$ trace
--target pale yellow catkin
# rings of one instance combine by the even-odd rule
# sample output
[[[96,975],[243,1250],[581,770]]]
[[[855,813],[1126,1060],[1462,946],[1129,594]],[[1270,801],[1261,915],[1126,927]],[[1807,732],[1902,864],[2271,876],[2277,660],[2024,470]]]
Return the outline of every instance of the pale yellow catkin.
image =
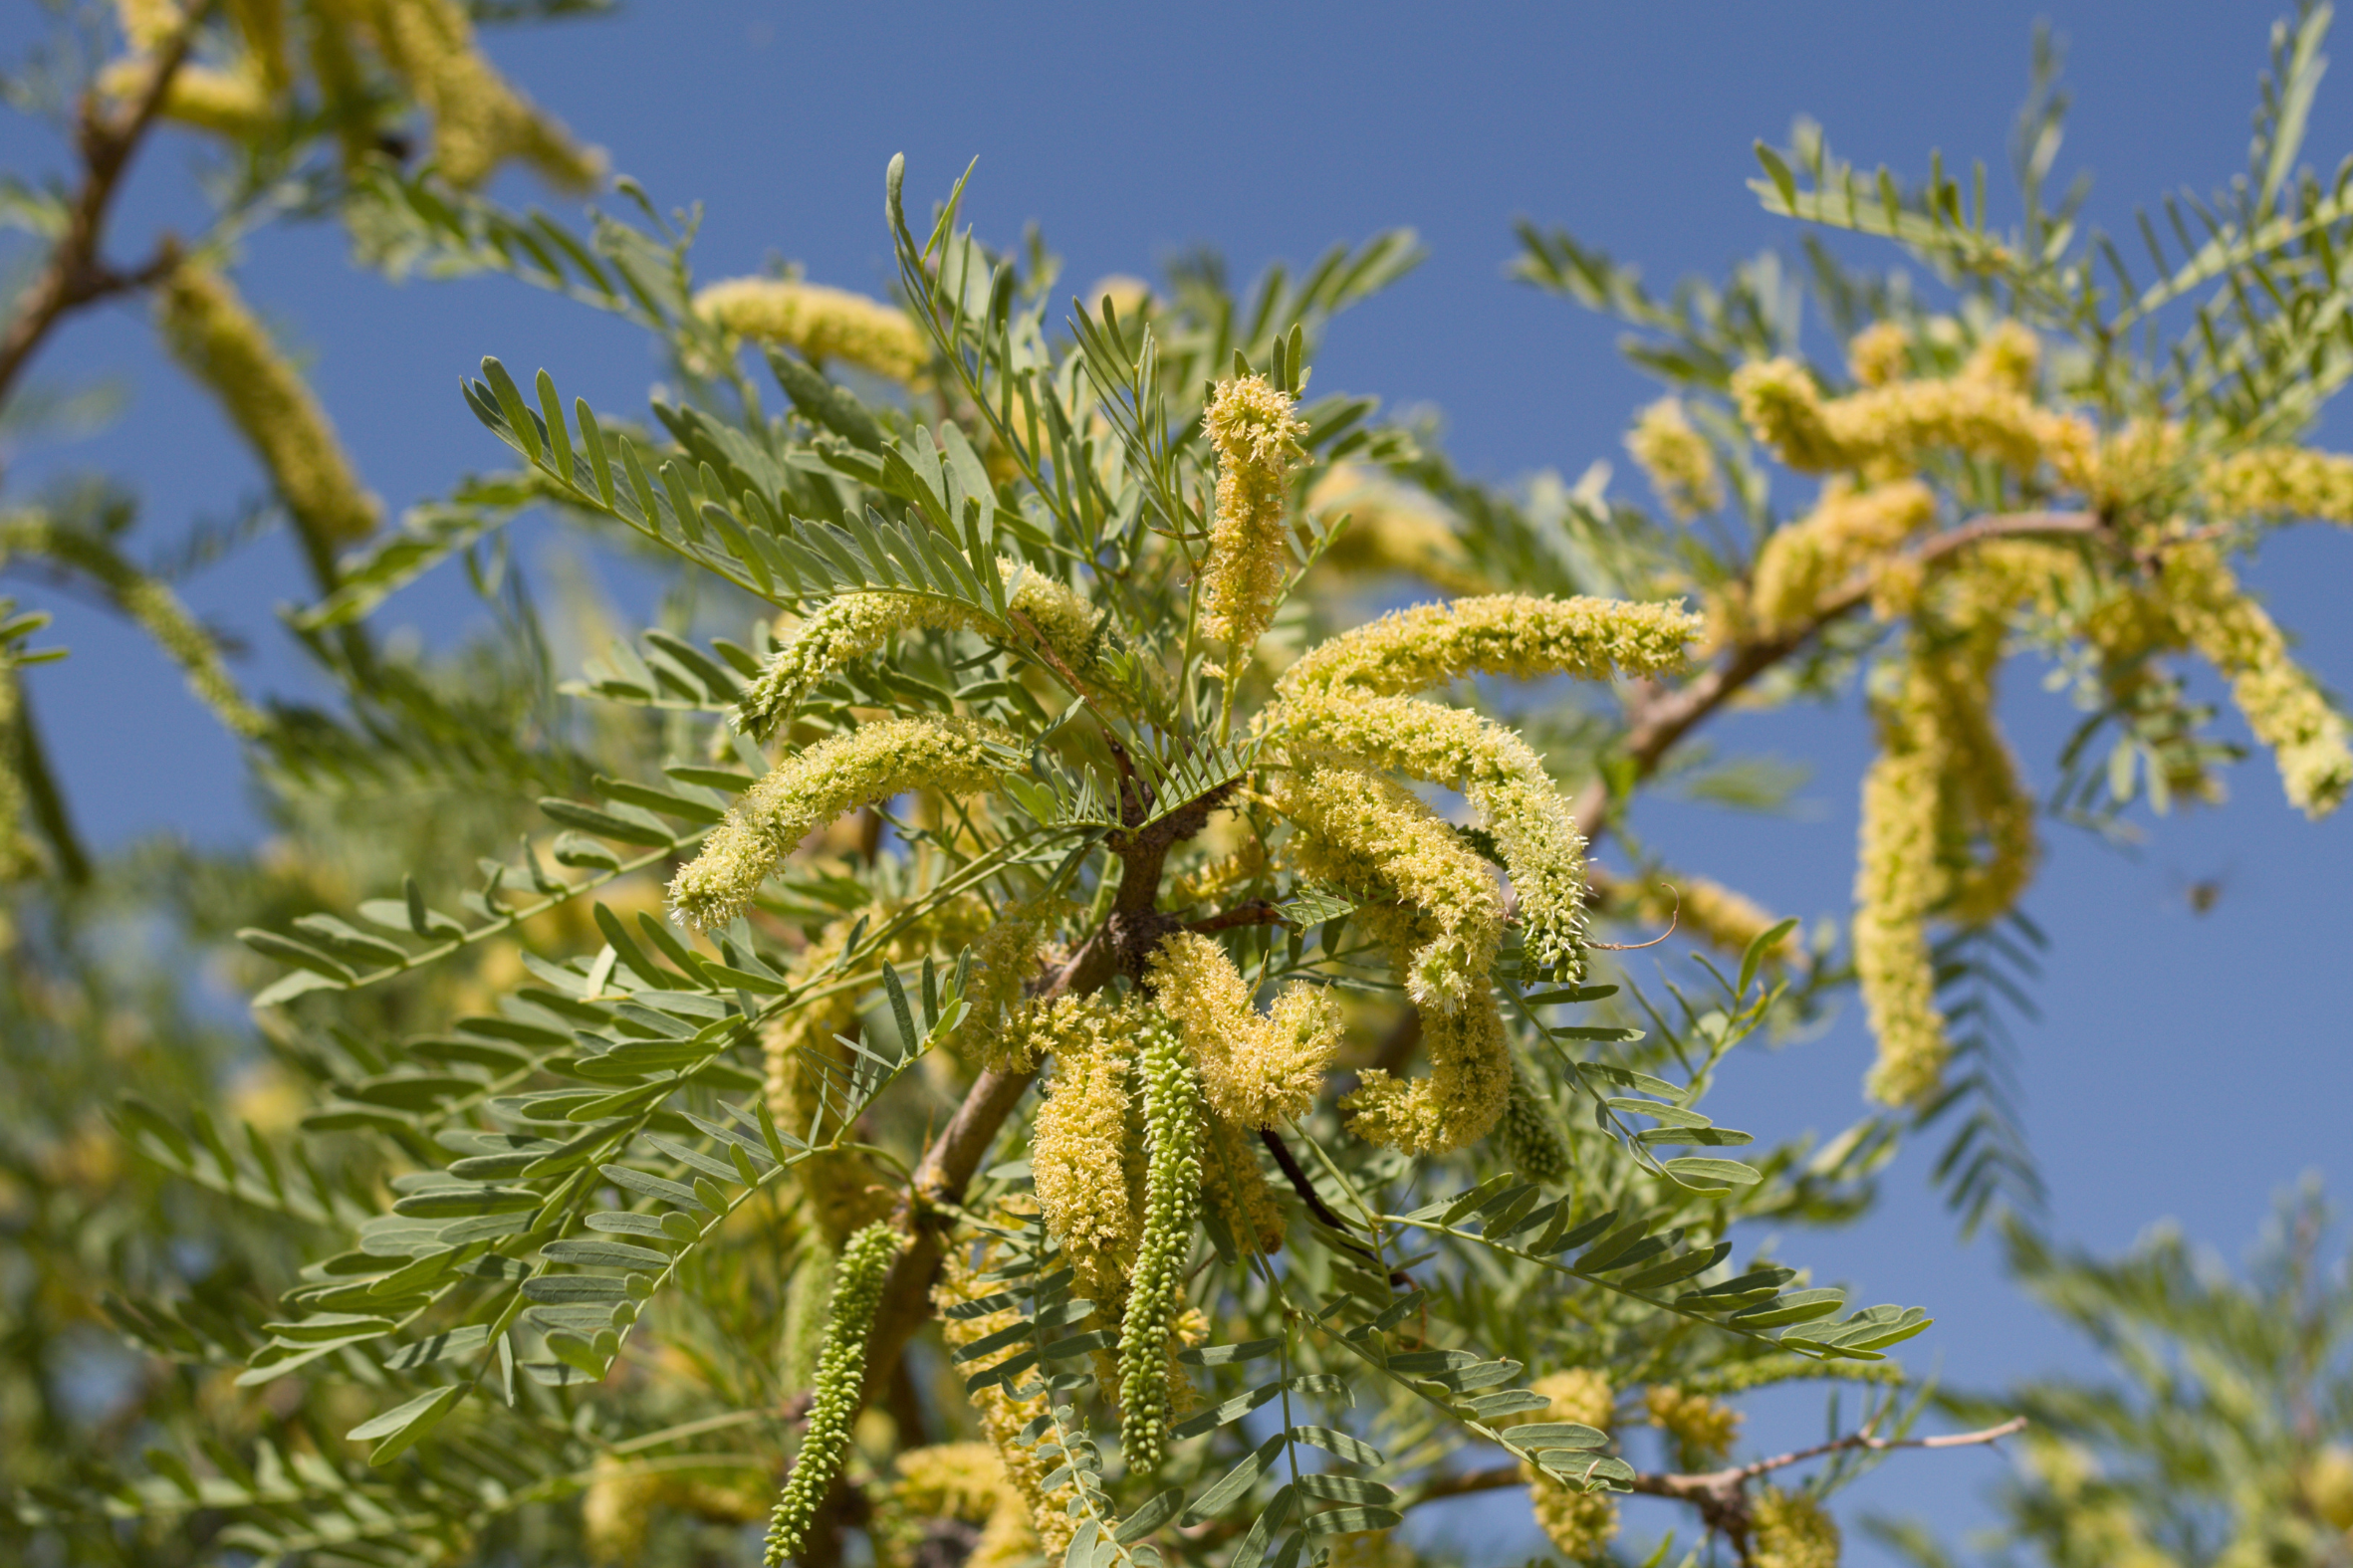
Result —
[[[749,277],[719,281],[700,289],[692,299],[695,313],[724,331],[751,339],[788,345],[815,363],[846,363],[909,387],[924,381],[931,366],[932,344],[920,327],[901,308],[847,291],[781,278]]]
[[[524,99],[476,48],[471,20],[459,0],[324,0],[323,8],[336,21],[358,26],[370,35],[385,63],[433,117],[433,157],[444,178],[463,190],[481,185],[505,161],[524,161],[555,185],[578,190],[591,186],[603,175],[603,155],[577,143],[563,125]]]
[[[2231,681],[2234,700],[2256,739],[2272,752],[2288,801],[2313,819],[2333,813],[2353,786],[2353,752],[2348,749],[2348,723],[2309,675],[2290,656],[2285,637],[2263,608],[2244,592],[2219,550],[2205,544],[2188,544],[2167,552],[2162,568],[2161,585],[2183,637]]]
[[[1208,635],[1247,650],[1269,628],[1291,555],[1286,523],[1291,475],[1304,455],[1301,443],[1309,429],[1295,414],[1296,399],[1256,374],[1218,381],[1204,413],[1203,426],[1218,460],[1216,511],[1201,571],[1205,601],[1201,625]]]
[[[1935,974],[1927,930],[1929,915],[1944,890],[1938,867],[1941,752],[1899,708],[1880,715],[1880,750],[1864,776],[1852,945],[1858,984],[1878,1052],[1866,1086],[1870,1096],[1885,1105],[1908,1106],[1928,1098],[1939,1088],[1950,1049],[1944,1016],[1935,1004]]]
[[[2037,407],[2023,392],[2000,379],[1997,362],[1984,373],[1896,381],[1826,400],[1804,367],[1791,358],[1747,363],[1733,373],[1732,389],[1741,413],[1754,435],[1792,468],[1812,472],[1864,469],[1880,477],[1911,471],[1930,451],[1945,450],[1996,461],[2020,474],[2031,474],[2047,461],[2064,476],[2085,469],[2096,436],[2087,420]]]
[[[1003,636],[1002,630],[976,606],[923,595],[879,592],[845,594],[832,599],[791,631],[747,688],[732,717],[739,728],[763,739],[790,716],[801,700],[827,677],[881,649],[901,632],[922,628],[963,630]],[[1081,681],[1090,698],[1121,706],[1101,685],[1102,616],[1070,587],[1002,559],[998,567],[1004,579],[1020,576],[1007,600],[1020,644],[1034,648],[1041,642]]]
[[[934,788],[951,795],[980,793],[993,787],[1009,760],[1012,737],[997,727],[958,717],[925,716],[890,720],[831,737],[783,762],[742,795],[706,839],[696,859],[678,872],[668,889],[672,908],[682,922],[703,931],[722,926],[749,907],[766,877],[808,834],[847,812],[917,788]]]
[[[1065,908],[1059,900],[1043,899],[1015,905],[1006,911],[971,947],[966,1018],[957,1027],[949,1043],[951,1050],[969,1063],[1017,1071],[1029,1071],[1037,1065],[1031,1036],[1008,1028],[1013,1013],[1022,1004],[1027,986],[1038,969],[1042,947]]]
[[[44,866],[44,856],[24,825],[30,798],[17,763],[23,746],[19,728],[24,722],[20,676],[13,663],[0,664],[0,884],[13,883],[38,873]]]
[[[1205,1119],[1205,1138],[1202,1156],[1205,1206],[1221,1218],[1240,1248],[1271,1255],[1283,1248],[1289,1221],[1266,1178],[1258,1152],[1259,1140],[1253,1133],[1213,1114]]]
[[[182,671],[190,690],[225,726],[241,736],[254,737],[268,729],[268,719],[247,701],[226,667],[217,644],[167,585],[136,570],[104,541],[57,525],[40,514],[0,515],[0,562],[12,556],[34,556],[80,572],[102,586]]]
[[[1766,1485],[1750,1501],[1751,1535],[1749,1561],[1753,1568],[1838,1568],[1842,1542],[1837,1523],[1819,1501],[1804,1492],[1787,1492]],[[2112,1568],[2125,1568],[2119,1560],[2107,1559]]]
[[[1888,320],[1868,326],[1849,340],[1847,358],[1849,373],[1863,386],[1881,386],[1902,378],[1909,368],[1911,343],[1910,335],[1902,325]]]
[[[380,522],[380,502],[362,488],[329,420],[311,390],[222,274],[192,260],[176,267],[157,289],[158,324],[164,340],[177,362],[208,389],[267,469],[290,514],[317,551],[331,551],[366,537]]]
[[[963,1568],[1003,1568],[1037,1554],[1039,1544],[1026,1499],[1009,1478],[996,1449],[986,1442],[956,1442],[903,1450],[894,1458],[896,1475],[882,1490],[875,1524],[869,1531],[882,1568],[911,1568],[919,1561],[925,1520],[952,1520],[984,1527]]]
[[[1402,609],[1330,638],[1304,654],[1284,675],[1280,689],[1287,695],[1317,687],[1345,686],[1380,695],[1409,695],[1475,674],[1528,681],[1561,673],[1594,680],[1675,672],[1685,667],[1688,645],[1703,629],[1702,619],[1674,603],[1640,603],[1593,597],[1549,598],[1519,594],[1494,594]]]
[[[135,50],[150,51],[159,48],[175,36],[186,20],[186,12],[177,0],[116,0],[117,20],[126,39]]]
[[[1761,630],[1782,633],[1808,625],[1828,597],[1885,560],[1906,541],[1935,522],[1935,496],[1918,481],[1904,480],[1861,490],[1839,479],[1827,483],[1812,513],[1769,534],[1757,558],[1750,603]]]
[[[1026,1429],[1048,1410],[1044,1391],[1018,1398],[1000,1381],[969,1396],[978,1413],[984,1438],[996,1452],[1006,1478],[1026,1503],[1039,1552],[1052,1560],[1060,1558],[1075,1528],[1064,1504],[1072,1494],[1071,1482],[1051,1491],[1042,1483],[1059,1461],[1044,1456]],[[956,1309],[998,1292],[1000,1285],[976,1277],[988,1267],[986,1247],[976,1268],[969,1245],[956,1245],[944,1260],[932,1299],[940,1315],[943,1338],[951,1351],[960,1350],[1020,1322],[1020,1310],[1011,1306],[987,1313],[959,1316]],[[963,1366],[968,1377],[1022,1350],[1018,1345]]]
[[[1615,1500],[1605,1491],[1588,1492],[1559,1484],[1524,1460],[1521,1468],[1537,1524],[1556,1549],[1572,1561],[1598,1560],[1619,1526]],[[1613,1394],[1604,1376],[1589,1369],[1571,1369],[1536,1380],[1530,1388],[1551,1401],[1549,1408],[1524,1419],[1573,1423],[1606,1432],[1612,1424]]]
[[[1716,511],[1724,505],[1724,487],[1713,450],[1691,423],[1681,400],[1670,395],[1645,406],[1625,440],[1626,448],[1644,473],[1657,497],[1675,517],[1687,519]]]
[[[1146,978],[1160,1011],[1179,1025],[1206,1099],[1217,1115],[1252,1130],[1302,1116],[1312,1107],[1343,1027],[1338,1006],[1327,989],[1300,982],[1285,988],[1266,1016],[1256,1012],[1249,988],[1221,944],[1199,933],[1177,932],[1162,940],[1147,963]]]
[[[1738,1411],[1718,1400],[1687,1392],[1672,1385],[1653,1384],[1644,1391],[1644,1409],[1652,1425],[1666,1434],[1676,1448],[1678,1465],[1687,1471],[1707,1468],[1722,1463],[1738,1437],[1743,1421]]]
[[[279,116],[279,107],[267,83],[249,62],[228,70],[185,62],[175,70],[156,108],[159,118],[232,138],[248,138],[273,127]],[[141,58],[126,58],[112,63],[99,73],[95,88],[101,97],[120,103],[135,101],[148,91],[153,80],[154,62]]]
[[[1492,591],[1496,584],[1469,562],[1453,522],[1433,501],[1360,465],[1340,462],[1325,472],[1310,489],[1305,504],[1310,513],[1335,518],[1345,514],[1347,524],[1325,548],[1319,563],[1330,570],[1367,575],[1389,572],[1410,574],[1452,594],[1478,594]]]
[[[1033,1192],[1049,1227],[1077,1275],[1079,1293],[1103,1306],[1123,1298],[1139,1240],[1145,1165],[1140,1129],[1133,1124],[1141,1100],[1135,1060],[1137,1037],[1148,1016],[1136,1002],[1067,997],[1031,1005],[1024,1021],[1035,1053],[1051,1054],[1055,1060],[1032,1135]]]
[[[2262,446],[2210,462],[2201,484],[2202,499],[2210,512],[2223,517],[2262,516],[2353,523],[2353,456],[2289,446]]]

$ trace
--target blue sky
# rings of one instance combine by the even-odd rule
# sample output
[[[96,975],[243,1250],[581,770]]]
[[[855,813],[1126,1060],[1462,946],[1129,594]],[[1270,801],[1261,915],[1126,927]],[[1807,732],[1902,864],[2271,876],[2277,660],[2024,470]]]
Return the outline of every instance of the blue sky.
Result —
[[[887,272],[880,175],[891,153],[907,152],[911,199],[927,201],[978,155],[968,214],[1002,241],[1037,219],[1077,285],[1211,243],[1244,275],[1394,224],[1419,228],[1433,255],[1417,275],[1334,328],[1316,382],[1441,410],[1456,458],[1496,479],[1615,457],[1626,416],[1650,391],[1614,354],[1614,328],[1503,278],[1516,215],[1564,225],[1669,283],[1792,237],[1750,196],[1751,144],[1811,113],[1849,157],[1919,170],[1931,147],[2000,168],[2037,15],[2067,37],[2075,115],[2061,169],[2095,174],[2094,216],[2113,230],[2169,186],[2213,189],[2241,168],[2272,8],[2259,4],[1694,5],[824,7],[641,0],[616,18],[496,34],[491,46],[514,76],[667,204],[705,202],[701,268],[719,277],[786,255],[820,281],[879,291]],[[2308,1170],[2353,1187],[2340,1116],[2353,1084],[2333,967],[2346,956],[2353,828],[2295,817],[2260,759],[2236,771],[2229,808],[2161,822],[2137,857],[2056,830],[2028,910],[2053,937],[2038,1022],[2020,1030],[2027,1116],[2060,1235],[2113,1249],[2164,1216],[2235,1258],[2279,1190]],[[240,273],[245,288],[315,359],[317,381],[373,486],[402,506],[501,456],[458,403],[456,379],[488,351],[612,407],[635,406],[657,368],[629,330],[500,281],[389,287],[344,263],[340,235],[315,230],[266,236]],[[140,639],[69,605],[58,632],[75,658],[35,676],[35,694],[89,834],[104,845],[162,829],[227,842],[255,831],[234,752]],[[2000,1278],[1986,1241],[1963,1250],[1926,1188],[1924,1149],[1891,1172],[1885,1209],[1858,1230],[1784,1246],[1877,1299],[1927,1303],[1941,1322],[1910,1354],[1975,1387],[2079,1359]],[[53,376],[121,373],[136,389],[127,417],[102,437],[23,453],[19,485],[65,466],[105,464],[150,498],[140,541],[161,548],[197,517],[227,515],[258,481],[214,413],[153,357],[143,321],[123,307],[71,327],[39,362]],[[1782,909],[1811,916],[1845,909],[1864,729],[1855,710],[1736,719],[1727,736],[1810,764],[1806,814],[1767,822],[1664,802],[1639,824],[1675,862],[1705,867]],[[1767,1137],[1847,1119],[1869,1044],[1854,1021],[1728,1077],[1721,1118]],[[2353,539],[2315,531],[2276,540],[2251,574],[2326,680],[2353,689],[2353,626],[2341,612]],[[269,542],[190,585],[193,602],[251,639],[250,679],[285,686],[293,667],[270,612],[305,586],[283,542]],[[2000,1459],[1967,1453],[1900,1458],[1847,1497],[1963,1528]],[[190,224],[190,144],[166,140],[137,169],[124,216],[124,255],[159,225]],[[2029,770],[2043,782],[2072,715],[2023,663],[2008,673],[2002,710]],[[2324,83],[2307,153],[2324,170],[2353,148],[2353,88]],[[1760,1408],[1759,1450],[1810,1440],[1819,1407],[1785,1398]],[[0,126],[0,159],[17,171],[57,166],[52,134],[14,120]],[[425,583],[389,612],[446,632],[462,592]],[[2186,885],[2216,877],[2225,893],[2210,915],[2188,909]],[[21,49],[31,19],[0,22],[0,48]]]

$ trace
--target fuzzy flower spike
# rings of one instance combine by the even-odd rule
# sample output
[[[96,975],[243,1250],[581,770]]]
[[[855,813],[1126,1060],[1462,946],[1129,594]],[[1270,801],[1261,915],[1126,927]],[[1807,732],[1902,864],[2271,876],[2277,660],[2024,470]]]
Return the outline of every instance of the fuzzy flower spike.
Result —
[[[1403,611],[1320,644],[1285,674],[1268,725],[1298,759],[1356,763],[1398,772],[1463,791],[1495,835],[1516,891],[1529,952],[1546,969],[1573,974],[1580,960],[1584,926],[1583,840],[1541,760],[1517,734],[1476,714],[1403,695],[1476,673],[1527,679],[1563,672],[1603,679],[1614,673],[1647,674],[1677,668],[1702,622],[1677,606],[1495,594]]]
[[[1257,374],[1218,382],[1204,415],[1204,429],[1219,459],[1216,512],[1203,570],[1208,609],[1203,624],[1209,635],[1248,650],[1270,626],[1288,556],[1285,523],[1290,477],[1303,453],[1300,444],[1309,427],[1295,416],[1295,399]]]
[[[1298,982],[1285,989],[1266,1017],[1255,1012],[1249,988],[1221,945],[1198,933],[1178,932],[1165,939],[1150,959],[1148,972],[1160,1009],[1179,1025],[1210,1104],[1224,1119],[1254,1129],[1302,1115],[1310,1108],[1342,1030],[1338,1007],[1323,988]]]
[[[763,880],[809,833],[848,811],[917,788],[936,788],[951,794],[978,793],[994,787],[1016,743],[1008,733],[976,720],[929,716],[886,721],[830,738],[782,763],[744,794],[706,840],[700,855],[676,875],[669,888],[671,906],[683,922],[703,931],[722,926],[749,907]]]

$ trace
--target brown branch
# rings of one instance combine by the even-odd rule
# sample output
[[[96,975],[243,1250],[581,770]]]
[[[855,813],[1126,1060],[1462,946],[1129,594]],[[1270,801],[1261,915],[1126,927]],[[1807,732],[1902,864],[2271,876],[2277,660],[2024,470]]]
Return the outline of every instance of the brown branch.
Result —
[[[1726,1469],[1704,1473],[1638,1472],[1629,1486],[1632,1492],[1691,1503],[1698,1508],[1707,1527],[1725,1532],[1746,1560],[1749,1519],[1746,1484],[1775,1470],[1843,1452],[1946,1449],[1993,1444],[2025,1428],[2028,1419],[2020,1416],[1980,1431],[1916,1439],[1877,1438],[1868,1426],[1843,1438]],[[1519,1462],[1432,1477],[1405,1505],[1409,1507],[1440,1499],[1527,1484],[1528,1474]]]
[[[1196,933],[1210,933],[1230,929],[1283,924],[1283,918],[1275,906],[1266,900],[1252,900],[1244,905],[1185,923],[1184,929]]]
[[[1622,749],[1637,782],[1654,774],[1668,752],[1693,729],[1831,624],[1869,600],[1877,573],[1860,570],[1820,603],[1806,622],[1785,632],[1744,640],[1732,648],[1720,662],[1684,685],[1670,689],[1650,687],[1630,705],[1630,724]],[[2107,528],[2103,519],[2090,512],[2032,512],[1987,516],[1934,536],[1907,555],[1910,561],[1924,565],[1989,540],[2021,537],[2101,537]],[[1613,803],[1606,783],[1597,778],[1582,790],[1571,808],[1581,831],[1592,841],[1606,831]]]
[[[172,80],[186,58],[209,6],[197,5],[156,60],[150,80],[135,102],[109,113],[94,91],[86,93],[78,110],[75,140],[83,165],[83,181],[68,211],[66,225],[41,273],[23,295],[19,308],[0,336],[0,403],[4,403],[28,359],[64,316],[91,303],[152,284],[178,263],[177,248],[167,237],[147,263],[126,273],[108,266],[102,256],[105,222],[131,156],[156,117]]]

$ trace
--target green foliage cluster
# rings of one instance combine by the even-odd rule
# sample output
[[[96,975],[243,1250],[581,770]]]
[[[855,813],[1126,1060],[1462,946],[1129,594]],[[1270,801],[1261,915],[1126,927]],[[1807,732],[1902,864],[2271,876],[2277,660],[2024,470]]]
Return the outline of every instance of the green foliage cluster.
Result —
[[[2136,265],[2047,193],[2062,104],[2046,75],[2019,128],[2020,223],[1998,230],[1978,178],[1863,179],[1805,125],[1757,182],[1769,211],[1897,242],[1934,282],[1859,270],[1817,237],[1666,298],[1572,235],[1526,229],[1519,275],[1627,323],[1629,355],[1667,386],[1628,441],[1662,508],[1584,482],[1484,485],[1370,397],[1307,387],[1330,321],[1414,266],[1414,237],[1388,233],[1236,291],[1213,264],[1069,295],[1045,244],[990,245],[959,181],[912,217],[898,161],[885,180],[897,297],[865,301],[793,278],[698,280],[693,225],[622,179],[581,230],[476,193],[460,132],[574,173],[526,103],[465,118],[466,17],[442,0],[120,8],[145,97],[109,109],[109,73],[61,55],[19,86],[73,90],[97,150],[136,144],[190,59],[228,73],[290,21],[325,49],[221,138],[215,233],[115,273],[98,241],[113,174],[94,162],[78,195],[9,191],[40,265],[0,363],[11,418],[42,404],[10,379],[52,325],[93,298],[190,285],[269,218],[335,217],[387,273],[496,274],[634,322],[666,365],[650,410],[601,409],[486,357],[463,400],[502,464],[356,542],[306,526],[331,430],[289,368],[254,443],[281,498],[187,552],[194,566],[282,518],[302,533],[319,593],[287,620],[335,701],[252,706],[228,682],[220,645],[122,546],[135,506],[104,481],[8,506],[0,547],[95,585],[153,634],[248,747],[275,836],[256,854],[83,850],[23,696],[44,620],[0,605],[11,898],[0,1029],[4,1536],[31,1561],[794,1561],[1253,1567],[1407,1562],[1415,1506],[1523,1486],[1564,1554],[1834,1561],[1827,1500],[1943,1405],[1993,1438],[2031,1418],[2004,1528],[2051,1563],[2332,1560],[2353,1520],[2340,1279],[2323,1277],[2318,1208],[2293,1211],[2279,1261],[2247,1287],[2202,1273],[2172,1241],[2103,1265],[2039,1239],[2033,1170],[2004,1095],[1998,999],[2031,966],[2032,802],[1987,709],[2010,650],[2050,656],[2085,711],[2041,813],[2124,832],[2130,806],[2203,799],[2227,756],[2177,664],[2217,664],[2299,804],[2323,812],[2343,793],[2343,722],[2225,564],[2292,515],[2353,521],[2346,461],[2291,445],[2353,363],[2344,192],[2299,161],[2327,8],[2281,28],[2248,178],[2209,203],[2176,202]],[[2002,1211],[2018,1272],[2116,1357],[2125,1385],[2051,1384],[1979,1404],[1938,1393],[1891,1354],[1931,1323],[1811,1275],[1802,1238],[1868,1210],[1879,1170],[1913,1137],[1943,1139],[1938,1176],[1965,1227]],[[1768,767],[1703,761],[1693,738],[1729,702],[1831,700],[1862,686],[1882,723],[1854,941],[1773,917],[1632,834],[1628,804],[1662,786],[1769,805],[1788,787]],[[1811,1030],[1858,985],[1883,1045],[1876,1106],[1833,1138],[1758,1146],[1711,1098],[1728,1057]],[[661,588],[655,623],[622,631],[578,573],[525,571],[506,536],[529,513]],[[1819,1448],[1732,1464],[1740,1395],[1800,1380],[1853,1385]],[[473,644],[422,651],[381,629],[403,586],[459,568],[491,615]],[[1686,916],[1700,980],[1647,988],[1608,954]],[[1676,1536],[1612,1545],[1623,1492],[1683,1509]],[[252,993],[250,1027],[203,1005],[207,972]],[[423,112],[441,157],[405,160],[404,114]],[[1851,355],[1808,361],[1807,302]],[[206,281],[215,337],[246,320]],[[1405,590],[1448,607],[1376,619]]]

